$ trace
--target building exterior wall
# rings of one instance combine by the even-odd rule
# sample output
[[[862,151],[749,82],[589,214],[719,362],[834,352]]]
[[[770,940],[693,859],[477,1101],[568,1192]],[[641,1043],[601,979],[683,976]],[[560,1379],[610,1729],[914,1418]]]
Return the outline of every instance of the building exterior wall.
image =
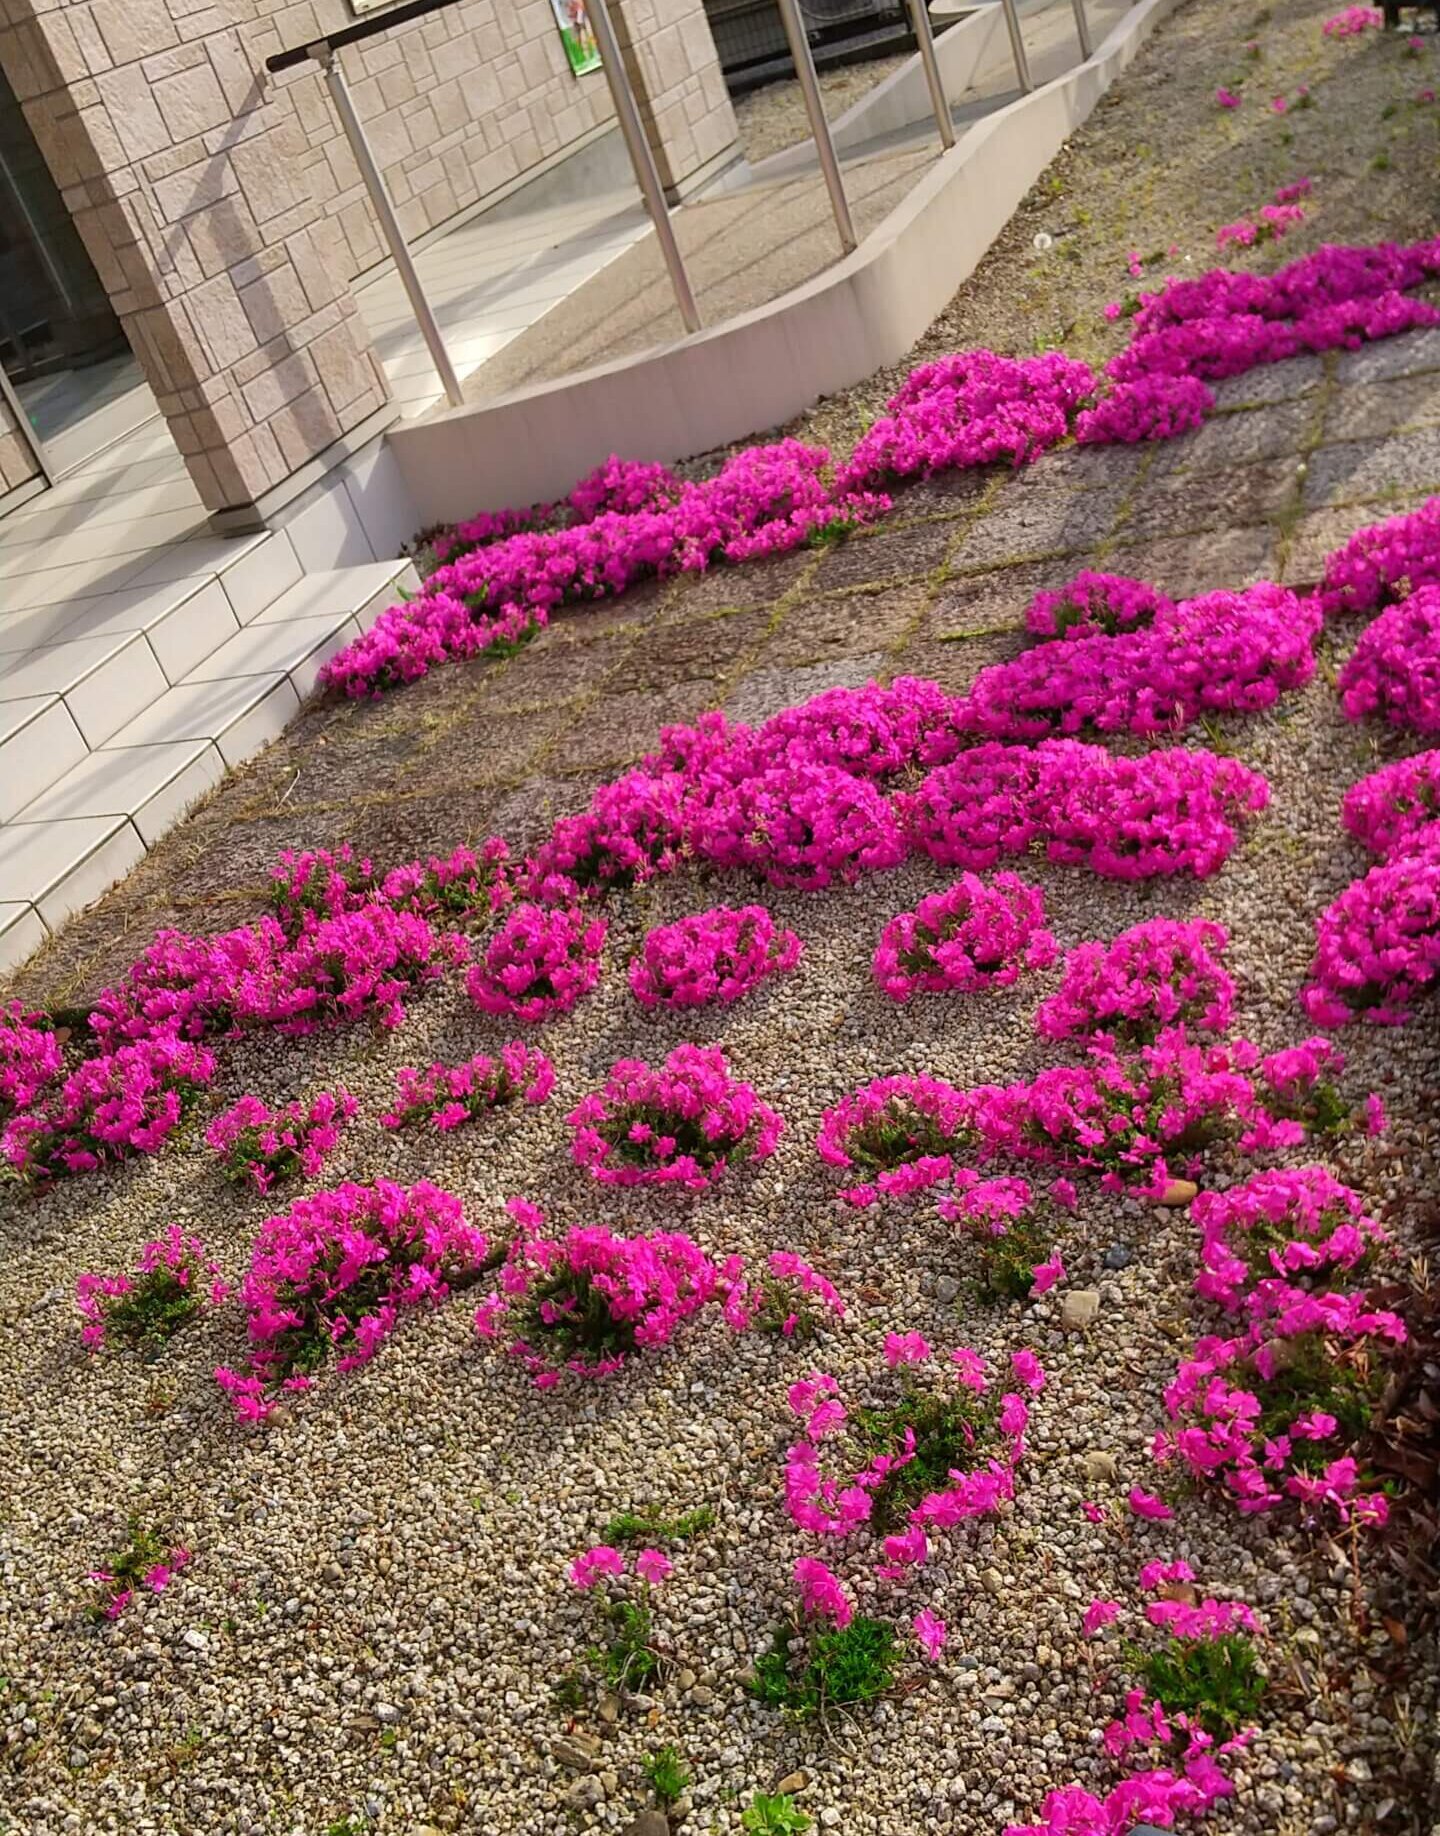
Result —
[[[376,433],[393,411],[385,375],[352,299],[351,281],[382,256],[379,233],[321,75],[309,64],[272,80],[263,71],[264,59],[352,22],[345,0],[0,0],[0,61],[205,504],[235,528],[270,515],[316,470]],[[413,239],[482,201],[606,123],[612,114],[604,73],[572,77],[548,0],[465,0],[462,4],[345,50],[340,60],[406,232]],[[675,190],[735,141],[735,128],[700,0],[612,0],[664,181]]]
[[[31,450],[19,431],[7,402],[0,396],[0,498],[39,475]]]
[[[407,237],[416,238],[486,199],[614,118],[603,72],[572,77],[548,0],[465,0],[462,4],[340,52],[340,62]],[[384,250],[352,158],[319,75],[309,70],[279,79],[307,145],[310,187],[326,215],[339,223],[355,274],[382,260]],[[299,4],[269,6],[252,39],[258,59],[354,21],[345,0],[304,0]]]

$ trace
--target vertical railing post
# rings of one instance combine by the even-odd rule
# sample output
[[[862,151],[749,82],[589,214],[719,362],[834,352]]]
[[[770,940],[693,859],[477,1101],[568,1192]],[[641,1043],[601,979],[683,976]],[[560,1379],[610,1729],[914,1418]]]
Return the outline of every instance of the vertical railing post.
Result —
[[[1083,61],[1088,61],[1092,54],[1092,44],[1085,4],[1085,0],[1071,0],[1077,28],[1077,32]]]
[[[28,448],[38,470],[48,487],[56,483],[57,474],[54,464],[3,368],[0,366],[0,396],[8,406],[15,422],[17,435]]]
[[[616,114],[638,184],[659,242],[682,321],[688,334],[700,330],[702,322],[679,249],[657,169],[639,115],[606,0],[587,0],[587,16],[593,30]]]
[[[307,47],[307,55],[322,69],[329,91],[386,241],[449,404],[454,408],[464,405],[463,391],[432,309],[421,282],[379,168],[375,160],[333,48],[323,40]]]
[[[856,248],[857,240],[829,125],[825,114],[812,55],[797,0],[777,0],[816,148],[817,156],[829,197],[843,251],[848,254]]]
[[[1001,0],[1002,7],[1010,40],[1020,88],[1023,93],[1031,93],[1033,86],[1015,0]]]
[[[918,51],[925,74],[942,146],[947,150],[955,145],[955,137],[950,108],[938,62],[927,0],[909,0]]]

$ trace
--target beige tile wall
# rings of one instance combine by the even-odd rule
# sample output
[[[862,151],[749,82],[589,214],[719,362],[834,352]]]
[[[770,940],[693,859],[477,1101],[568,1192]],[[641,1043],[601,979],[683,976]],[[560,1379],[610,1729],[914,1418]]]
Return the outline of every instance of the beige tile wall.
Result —
[[[261,75],[265,57],[350,22],[346,0],[0,0],[0,58],[205,502],[212,510],[252,504],[389,404],[385,377],[352,301],[350,282],[382,253],[377,229],[321,77],[309,68],[271,80]],[[610,117],[604,75],[570,76],[548,0],[466,0],[463,4],[343,52],[343,64],[407,233],[417,235],[470,207]],[[645,84],[644,107],[668,183],[678,183],[735,134],[700,0],[616,0],[616,13]]]

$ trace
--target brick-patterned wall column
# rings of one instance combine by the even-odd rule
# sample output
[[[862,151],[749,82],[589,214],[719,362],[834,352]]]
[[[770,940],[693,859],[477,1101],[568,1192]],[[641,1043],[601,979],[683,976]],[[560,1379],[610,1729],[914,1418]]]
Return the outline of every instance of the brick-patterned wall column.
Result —
[[[678,202],[739,155],[738,128],[701,0],[610,0],[612,16],[641,117],[668,201]]]
[[[231,527],[260,521],[337,442],[376,430],[392,412],[386,380],[349,294],[351,257],[338,222],[323,212],[306,180],[306,138],[291,104],[261,82],[256,38],[272,39],[255,0],[61,0],[11,0],[0,48],[4,68],[207,508],[230,513]]]

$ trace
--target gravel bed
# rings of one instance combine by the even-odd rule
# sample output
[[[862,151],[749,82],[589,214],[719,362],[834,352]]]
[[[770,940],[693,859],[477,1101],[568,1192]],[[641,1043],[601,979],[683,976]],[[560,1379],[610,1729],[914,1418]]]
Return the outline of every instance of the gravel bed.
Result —
[[[733,100],[741,142],[750,161],[754,163],[809,137],[810,130],[798,81],[793,79],[768,83]],[[909,53],[880,57],[818,73],[818,80],[828,118],[833,122],[893,72],[908,61]]]
[[[885,920],[952,876],[916,860],[843,892],[794,896],[683,876],[611,902],[606,974],[594,996],[536,1036],[560,1074],[549,1105],[430,1139],[379,1129],[398,1065],[461,1058],[510,1036],[449,986],[415,1002],[400,1032],[249,1041],[224,1062],[216,1102],[254,1090],[273,1103],[344,1082],[363,1104],[324,1177],[436,1179],[490,1227],[511,1193],[541,1202],[556,1223],[674,1224],[719,1253],[797,1249],[837,1281],[850,1313],[809,1348],[730,1334],[708,1317],[604,1384],[541,1394],[472,1333],[473,1295],[405,1321],[371,1366],[322,1380],[261,1431],[238,1428],[210,1373],[244,1354],[234,1313],[196,1324],[152,1364],[82,1351],[70,1294],[81,1271],[129,1267],[140,1244],[173,1220],[198,1227],[233,1280],[270,1205],[223,1186],[197,1132],[156,1159],[34,1199],[0,1191],[0,1415],[8,1427],[0,1508],[0,1829],[184,1836],[415,1836],[630,1830],[650,1801],[640,1762],[672,1742],[694,1777],[673,1827],[689,1836],[737,1832],[750,1791],[786,1782],[821,1827],[859,1836],[982,1836],[1036,1815],[1047,1787],[1109,1779],[1095,1739],[1128,1683],[1116,1646],[1079,1638],[1090,1598],[1134,1599],[1134,1571],[1151,1556],[1188,1558],[1207,1590],[1248,1599],[1264,1616],[1270,1691],[1233,1800],[1212,1827],[1241,1836],[1424,1833],[1438,1689],[1432,1630],[1379,1555],[1183,1495],[1174,1524],[1139,1524],[1122,1511],[1129,1485],[1158,1486],[1147,1450],[1178,1355],[1211,1322],[1189,1298],[1196,1234],[1185,1213],[1102,1195],[1091,1182],[1061,1237],[1068,1281],[1030,1306],[977,1307],[967,1257],[924,1200],[863,1213],[841,1206],[813,1147],[822,1108],[871,1075],[914,1069],[966,1083],[1018,1076],[1054,1060],[1030,1026],[1055,970],[1005,993],[889,1003],[872,988],[868,958]],[[381,703],[316,707],[29,968],[16,986],[31,999],[77,997],[116,974],[160,924],[242,923],[279,848],[356,840],[388,860],[500,830],[522,844],[675,721],[717,704],[755,719],[830,684],[901,668],[962,688],[981,663],[1012,652],[1028,595],[1102,559],[1186,592],[1266,575],[1308,582],[1327,547],[1440,479],[1423,439],[1440,352],[1425,332],[1371,352],[1242,378],[1214,431],[1159,453],[1058,454],[1018,481],[936,481],[907,493],[882,532],[839,549],[654,589],[570,619],[500,666],[449,669]],[[948,1536],[906,1597],[866,1579],[862,1604],[906,1618],[928,1604],[951,1628],[938,1665],[908,1664],[902,1692],[824,1727],[784,1720],[746,1695],[744,1675],[790,1604],[794,1557],[837,1554],[792,1529],[781,1495],[789,1383],[816,1365],[860,1399],[878,1388],[882,1333],[893,1328],[998,1356],[1028,1345],[1049,1371],[1012,1505]],[[1259,27],[1230,0],[1194,0],[1158,36],[1060,162],[1064,197],[1040,193],[915,356],[989,340],[1015,349],[1017,322],[1088,324],[1124,284],[1126,179],[1152,241],[1187,233],[1202,260],[1195,197],[1220,221],[1264,200],[1273,166],[1242,189],[1233,135],[1269,160],[1273,121],[1219,122],[1201,105]],[[1221,722],[1196,742],[1230,749],[1272,781],[1273,805],[1215,880],[1132,887],[1029,861],[1063,946],[1163,913],[1229,925],[1240,1029],[1268,1050],[1306,1035],[1296,1004],[1318,911],[1364,864],[1337,826],[1343,789],[1405,746],[1342,721],[1332,675],[1357,632],[1338,626],[1313,683],[1269,716]],[[572,1168],[563,1114],[625,1053],[655,1059],[684,1038],[716,1043],[788,1122],[777,1157],[694,1200],[611,1194]],[[1325,8],[1301,7],[1263,28],[1278,88],[1308,80],[1319,106],[1296,117],[1295,164],[1318,175],[1313,239],[1423,234],[1428,199],[1363,167],[1398,46],[1319,39]],[[559,1712],[552,1687],[593,1639],[593,1618],[564,1571],[617,1510],[713,1508],[715,1528],[680,1550],[657,1612],[673,1661],[649,1702]],[[807,942],[801,967],[728,1012],[647,1019],[628,996],[622,968],[648,926],[719,901],[758,898]],[[1387,1136],[1324,1156],[1418,1256],[1438,1172],[1433,1120],[1440,1052],[1433,1008],[1399,1031],[1350,1031],[1347,1094],[1379,1089],[1394,1120]],[[182,1579],[98,1632],[83,1622],[84,1574],[120,1542],[132,1512],[196,1552]],[[893,384],[876,378],[805,424],[842,444]],[[1029,241],[1087,198],[1080,261],[1038,265]],[[1066,1331],[1060,1310],[1077,1290],[1099,1297],[1090,1325]],[[1205,1182],[1221,1185],[1246,1169],[1217,1154]],[[1118,1508],[1106,1525],[1084,1519],[1082,1498]],[[1382,131],[1434,135],[1418,114]]]

